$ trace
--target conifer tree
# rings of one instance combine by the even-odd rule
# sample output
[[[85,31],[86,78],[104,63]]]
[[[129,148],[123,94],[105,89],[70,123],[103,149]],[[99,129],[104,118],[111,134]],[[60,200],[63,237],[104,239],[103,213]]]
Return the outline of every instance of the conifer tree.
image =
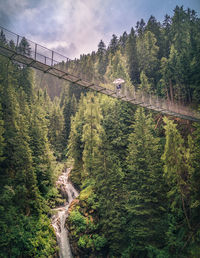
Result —
[[[151,84],[149,82],[147,77],[143,71],[142,71],[140,75],[140,80],[141,82],[140,87],[142,90],[143,91],[148,93],[151,92]]]
[[[99,153],[100,155],[100,148],[102,144],[102,137],[104,132],[102,127],[101,124],[102,116],[99,103],[97,102],[98,100],[94,95],[93,93],[88,93],[86,98],[85,99],[86,104],[85,107],[86,107],[84,113],[84,123],[83,128],[82,141],[84,146],[83,153],[83,162],[84,174],[85,176],[89,175],[89,177],[94,177],[95,172],[97,168]]]
[[[161,34],[162,32],[162,38],[163,42],[162,43],[162,47],[161,47],[162,49],[163,57],[168,58],[170,50],[170,46],[171,38],[170,34],[171,22],[171,18],[170,16],[166,14],[165,17],[165,18],[162,25],[162,29]]]
[[[129,73],[131,80],[134,84],[138,84],[139,82],[139,68],[138,57],[136,45],[136,37],[137,39],[135,32],[133,28],[132,28],[130,33],[127,39],[125,49],[126,54],[128,63]]]
[[[4,130],[4,122],[2,118],[2,114],[1,103],[0,106],[0,165],[1,163],[2,162],[4,158],[3,159],[3,154],[4,140],[3,136]]]
[[[50,256],[55,253],[55,237],[50,227],[50,222],[47,216],[44,212],[45,202],[41,195],[40,183],[38,180],[38,167],[43,165],[37,154],[33,151],[42,147],[46,146],[43,138],[38,135],[34,138],[31,137],[35,127],[33,126],[35,122],[33,118],[37,117],[39,121],[44,120],[37,111],[33,102],[34,97],[30,91],[29,96],[19,84],[19,79],[22,71],[18,65],[14,65],[9,61],[4,58],[0,57],[0,76],[1,80],[0,89],[0,105],[2,109],[0,113],[0,152],[1,158],[0,181],[0,229],[1,233],[0,240],[1,257],[31,257]],[[45,167],[40,169],[40,174],[45,174]],[[46,149],[42,154],[44,160],[47,155]],[[35,117],[31,114],[36,113]],[[29,81],[30,85],[33,82]],[[44,129],[41,126],[41,131]],[[42,239],[42,241],[37,240]]]
[[[189,150],[187,152],[187,156],[188,162],[187,166],[189,170],[190,178],[190,185],[191,183],[190,190],[191,194],[190,211],[192,232],[187,240],[188,241],[185,245],[186,248],[190,250],[191,257],[192,256],[198,256],[198,255],[200,251],[199,245],[200,247],[200,240],[199,236],[200,230],[199,224],[200,202],[200,161],[199,163],[200,157],[200,125],[196,123],[195,125],[195,129],[192,135],[192,138],[189,134],[188,141],[188,146]],[[193,235],[191,239],[191,234]]]
[[[113,33],[112,38],[108,47],[108,50],[112,55],[115,54],[115,53],[118,49],[118,39],[116,35],[114,34]]]
[[[104,73],[105,75],[107,64],[107,60],[106,47],[105,43],[101,40],[99,44],[98,45],[98,49],[97,53],[98,59],[97,69],[100,76],[101,81],[103,78]]]
[[[41,195],[45,196],[52,185],[52,165],[51,167],[52,154],[50,150],[50,145],[48,141],[48,128],[49,122],[47,119],[48,116],[46,112],[51,108],[46,106],[48,102],[44,97],[42,91],[39,91],[38,94],[34,96],[34,104],[31,105],[32,111],[31,109],[30,129],[29,134],[31,139],[30,142],[30,147],[32,151],[34,165],[39,188]]]
[[[123,57],[121,53],[118,49],[118,51],[116,51],[115,55],[111,55],[110,53],[108,60],[108,65],[105,77],[108,81],[115,80],[116,78],[120,78],[124,79],[125,83],[125,86],[121,89],[124,90],[127,88],[132,89],[133,87],[131,83],[130,77],[128,71],[126,58],[124,55]]]
[[[156,44],[159,48],[158,57],[159,59],[162,55],[162,50],[161,45],[162,47],[161,36],[161,26],[160,22],[157,21],[155,17],[151,15],[149,19],[145,28],[145,31],[149,31],[153,33],[157,41],[156,40]]]
[[[148,78],[152,78],[155,76],[154,73],[158,65],[158,55],[159,47],[156,45],[157,41],[154,34],[152,32],[148,31],[146,31],[143,36],[137,39],[137,47],[138,57],[140,69],[141,72],[143,70],[148,77]]]
[[[63,136],[64,130],[64,120],[63,111],[60,107],[59,103],[56,103],[55,99],[54,98],[54,103],[52,112],[51,112],[49,120],[49,124],[48,137],[50,142],[56,151],[61,153],[63,149],[64,141],[64,134]]]
[[[19,44],[18,48],[18,52],[25,55],[30,56],[31,54],[31,49],[30,45],[25,37],[23,37]]]
[[[68,142],[69,138],[70,131],[71,127],[71,122],[72,116],[74,116],[77,110],[77,101],[75,96],[73,93],[72,97],[69,97],[68,93],[65,97],[63,105],[64,124],[64,136],[66,144]]]
[[[127,229],[130,239],[129,254],[138,257],[147,256],[147,248],[150,244],[156,248],[162,247],[164,241],[163,237],[164,231],[164,223],[163,225],[165,206],[165,200],[164,183],[162,177],[162,168],[160,160],[161,150],[161,146],[159,140],[153,131],[153,124],[151,116],[146,116],[142,108],[138,108],[135,115],[135,122],[133,125],[133,131],[129,137],[129,141],[127,161],[126,185],[127,193],[127,202],[126,206],[128,214],[127,217],[128,228]]]
[[[122,53],[123,55],[125,51],[125,49],[126,44],[128,37],[128,35],[126,31],[125,31],[121,37],[119,39],[119,43],[120,49]]]
[[[145,28],[145,24],[146,26],[144,19],[143,21],[143,17],[141,20],[136,23],[136,31],[138,35],[138,36],[142,36],[143,32],[144,34]]]
[[[165,117],[164,121],[166,125],[164,126],[166,135],[166,141],[164,153],[162,157],[164,164],[164,175],[168,184],[169,188],[167,195],[169,200],[170,209],[169,216],[169,226],[167,234],[168,238],[168,242],[169,248],[174,250],[175,254],[180,254],[184,255],[188,251],[184,250],[187,239],[186,236],[189,235],[192,229],[190,209],[191,197],[191,177],[193,173],[192,167],[189,161],[190,153],[191,150],[187,150],[184,144],[184,140],[177,129],[175,124],[170,120]],[[177,226],[181,224],[181,228]],[[177,237],[175,242],[174,240],[175,237]]]

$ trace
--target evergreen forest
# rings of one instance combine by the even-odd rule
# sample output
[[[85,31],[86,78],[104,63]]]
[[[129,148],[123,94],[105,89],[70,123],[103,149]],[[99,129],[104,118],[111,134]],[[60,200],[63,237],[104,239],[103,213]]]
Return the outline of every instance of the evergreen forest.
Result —
[[[72,202],[66,222],[72,251],[74,257],[106,258],[164,258],[171,257],[200,258],[200,124],[174,117],[165,116],[95,92],[40,72],[0,55],[0,257],[24,257],[58,257],[58,248],[55,233],[51,223],[52,209],[63,204],[63,199],[56,186],[57,179],[66,166],[71,166],[70,180],[79,192],[79,197]],[[124,79],[126,87],[140,89],[167,99],[172,102],[177,101],[200,112],[200,20],[194,10],[176,6],[172,17],[166,15],[162,23],[157,21],[152,15],[146,23],[142,18],[129,33],[125,32],[120,36],[113,35],[108,46],[101,39],[97,51],[90,54],[82,54],[80,58],[60,65],[69,68],[78,68],[77,73],[83,77],[87,75],[88,80],[98,80],[100,84],[109,89],[113,86],[106,83],[120,77]],[[24,37],[18,47],[18,52],[29,54],[30,46]],[[2,30],[0,36],[0,44],[15,49],[14,42],[7,40]]]

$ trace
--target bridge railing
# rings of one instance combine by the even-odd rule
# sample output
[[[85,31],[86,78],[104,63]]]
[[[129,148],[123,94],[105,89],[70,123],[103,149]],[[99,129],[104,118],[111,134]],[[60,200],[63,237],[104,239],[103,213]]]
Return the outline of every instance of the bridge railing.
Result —
[[[0,26],[0,46],[3,44],[7,48],[13,50],[9,56],[11,60],[14,55],[18,55],[14,60],[33,67],[46,72],[51,70],[50,74],[73,82],[77,82],[84,87],[89,87],[94,90],[100,91],[103,93],[132,103],[138,105],[167,114],[178,116],[182,113],[182,116],[194,117],[200,120],[200,115],[189,107],[175,101],[171,101],[165,98],[161,98],[153,94],[140,89],[136,89],[133,85],[128,87],[125,83],[119,92],[111,82],[106,82],[103,84],[95,75],[93,70],[88,72],[87,68],[84,73],[84,68],[80,60],[71,60],[55,51],[51,50],[23,37],[16,34]],[[37,62],[37,66],[34,66],[34,62]],[[57,69],[50,69],[55,68]]]
[[[63,61],[64,62],[66,62],[70,60],[69,58],[56,52],[56,51],[51,50],[23,37],[8,30],[0,26],[1,35],[0,42],[2,39],[2,33],[5,37],[5,38],[7,46],[12,48],[12,43],[10,42],[13,42],[16,49],[19,53],[23,51],[24,49],[23,55],[26,55],[40,62],[45,63],[48,65],[53,65],[51,66],[58,64]]]
[[[195,118],[200,119],[200,113],[195,110],[191,109],[191,107],[187,105],[183,105],[183,103],[179,103],[178,101],[173,101],[173,102],[168,99],[163,97],[159,97],[159,96],[152,93],[148,93],[140,89],[136,90],[135,87],[129,88],[125,85],[123,91],[119,92],[119,97],[123,97],[125,95],[131,101],[135,101],[135,103],[153,110],[172,115],[178,116],[178,114],[182,114],[184,116],[193,117],[197,117]]]

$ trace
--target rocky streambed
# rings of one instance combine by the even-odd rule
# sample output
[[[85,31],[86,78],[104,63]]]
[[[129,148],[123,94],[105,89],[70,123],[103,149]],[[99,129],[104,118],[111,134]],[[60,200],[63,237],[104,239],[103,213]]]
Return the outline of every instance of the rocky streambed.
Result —
[[[68,210],[71,203],[78,195],[78,193],[69,180],[69,174],[71,170],[71,168],[67,168],[60,176],[56,184],[62,196],[66,201],[64,206],[60,207],[54,209],[54,212],[56,212],[56,214],[52,216],[52,225],[55,231],[59,248],[59,257],[62,258],[72,258],[72,255],[69,241],[67,228],[65,226],[65,222],[68,215]]]

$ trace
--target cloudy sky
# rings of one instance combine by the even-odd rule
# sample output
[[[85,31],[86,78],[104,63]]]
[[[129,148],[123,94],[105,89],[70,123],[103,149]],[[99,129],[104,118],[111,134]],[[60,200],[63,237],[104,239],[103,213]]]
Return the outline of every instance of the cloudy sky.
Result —
[[[0,25],[14,32],[49,48],[57,51],[71,58],[78,57],[83,53],[87,54],[97,50],[97,45],[101,39],[108,45],[113,33],[119,36],[125,31],[129,34],[131,27],[135,27],[137,21],[142,18],[147,22],[150,15],[154,15],[156,19],[162,22],[166,13],[172,16],[175,5],[183,5],[185,9],[188,7],[195,10],[200,18],[200,0],[52,0],[0,0]]]

